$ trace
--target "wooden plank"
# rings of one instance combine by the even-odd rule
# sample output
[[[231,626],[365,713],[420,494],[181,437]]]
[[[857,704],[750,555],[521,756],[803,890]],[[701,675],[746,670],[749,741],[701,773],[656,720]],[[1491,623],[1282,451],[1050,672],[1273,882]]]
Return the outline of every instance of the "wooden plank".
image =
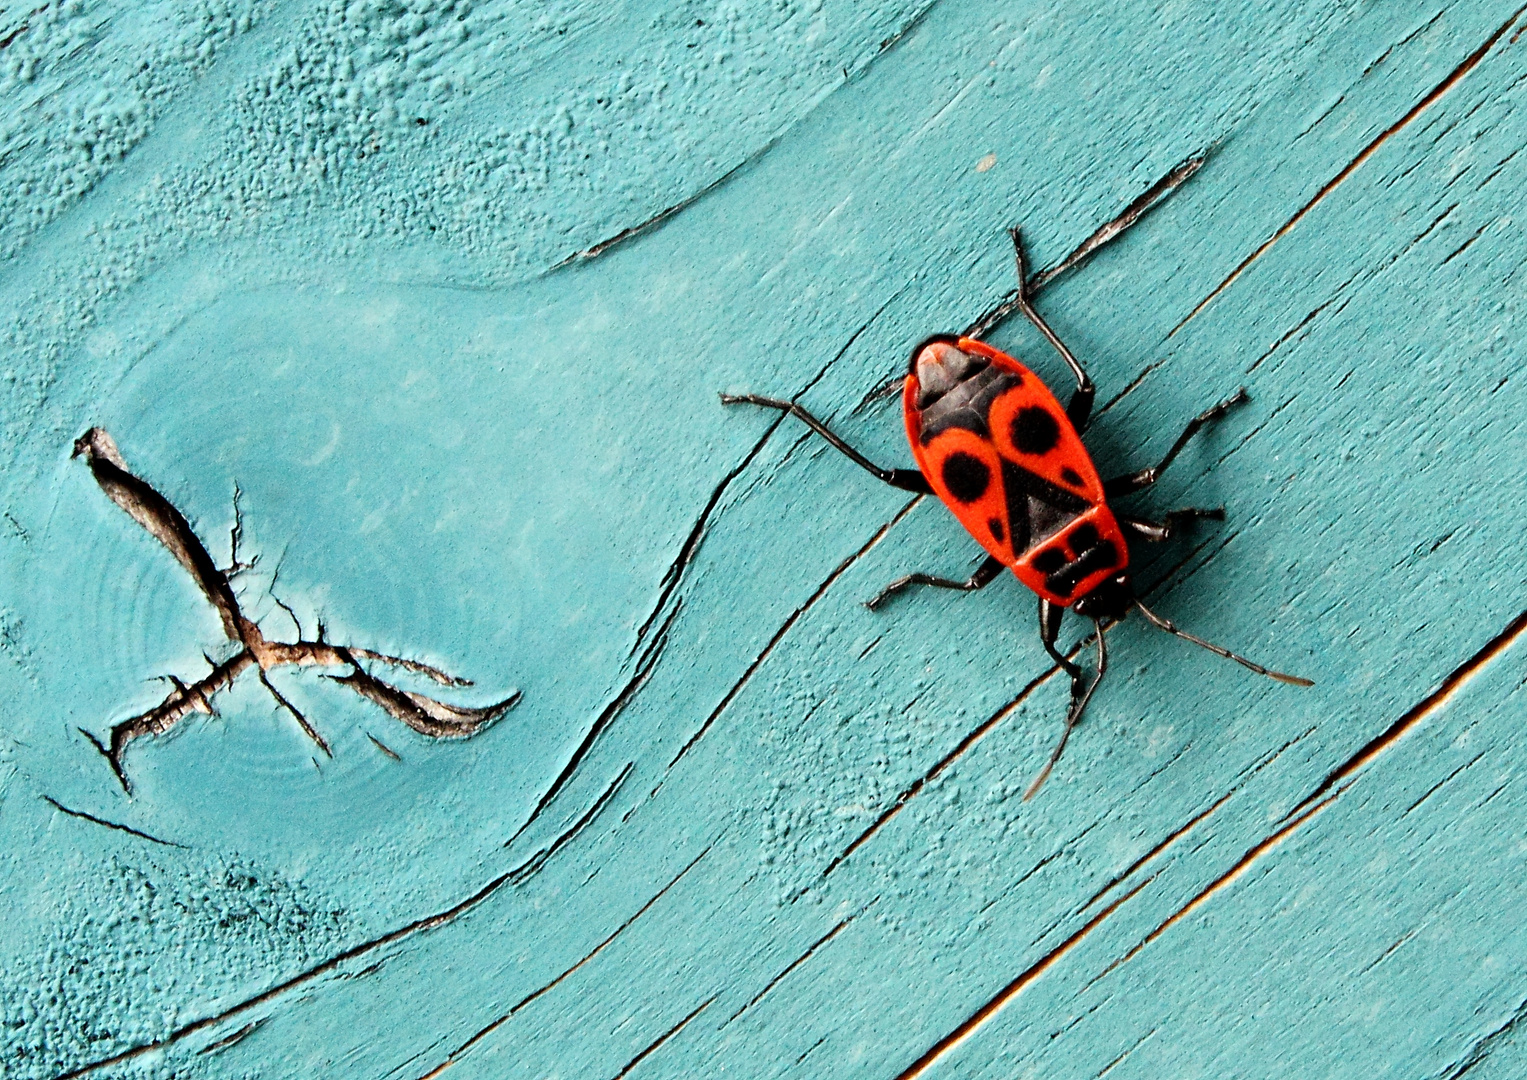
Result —
[[[388,15],[406,59],[383,78],[357,64],[382,14],[263,7],[194,82],[177,75],[85,195],[10,223],[5,598],[7,899],[25,916],[4,954],[7,1074],[640,1076],[689,1074],[1234,1075],[1511,1074],[1522,1003],[1511,722],[1521,711],[1521,535],[1520,278],[1522,13],[1496,4],[1262,7],[1147,19],[1106,6],[968,4],[655,19],[636,9]],[[869,397],[926,331],[965,322],[1012,283],[1001,227],[1021,220],[1038,263],[1052,263],[1184,157],[1212,145],[1205,169],[1120,243],[1046,290],[1040,303],[1103,388],[1094,453],[1122,469],[1154,459],[1186,417],[1244,381],[1254,400],[1185,454],[1149,505],[1226,503],[1230,521],[1142,563],[1152,605],[1203,635],[1317,680],[1307,693],[1263,682],[1131,622],[1109,632],[1116,668],[1041,797],[1020,798],[1056,735],[1065,694],[1033,636],[1031,598],[1005,580],[978,596],[910,595],[878,614],[859,603],[908,568],[958,573],[975,553],[942,508],[883,489],[789,423],[716,405],[718,389],[797,393],[879,461],[905,463],[892,402]],[[181,569],[106,499],[66,446],[98,422],[224,558],[235,482],[257,568],[239,579],[242,600],[266,628],[325,620],[331,638],[421,658],[476,678],[482,703],[519,686],[525,703],[478,739],[432,744],[318,679],[280,678],[335,749],[323,759],[254,684],[219,700],[220,715],[130,749],[131,800],[80,736],[160,700],[154,675],[199,673],[218,624]],[[105,8],[75,78],[122,86],[110,49],[140,29]],[[67,19],[52,41],[45,101],[69,102]],[[1034,335],[1010,324],[995,338],[1053,372]],[[56,133],[58,121],[17,107],[12,131]],[[66,163],[34,139],[16,159],[39,171]]]

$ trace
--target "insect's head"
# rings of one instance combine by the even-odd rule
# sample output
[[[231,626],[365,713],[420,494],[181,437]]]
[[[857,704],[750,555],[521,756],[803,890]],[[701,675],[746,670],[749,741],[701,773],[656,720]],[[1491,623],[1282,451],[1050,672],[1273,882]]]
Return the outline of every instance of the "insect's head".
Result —
[[[1105,580],[1074,603],[1073,610],[1080,616],[1095,619],[1107,618],[1116,620],[1122,617],[1135,601],[1131,582],[1128,573],[1121,573]]]
[[[984,358],[965,353],[956,346],[956,339],[948,335],[938,335],[923,341],[913,350],[908,372],[917,378],[919,392],[917,404],[919,409],[925,409],[960,383],[990,363]]]

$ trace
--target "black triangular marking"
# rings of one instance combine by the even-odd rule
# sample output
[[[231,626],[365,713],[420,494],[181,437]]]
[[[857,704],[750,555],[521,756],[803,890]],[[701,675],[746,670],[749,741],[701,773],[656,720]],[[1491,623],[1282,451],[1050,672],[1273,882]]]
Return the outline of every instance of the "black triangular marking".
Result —
[[[1055,534],[1069,521],[1089,507],[1086,500],[1055,485],[1034,473],[1004,458],[1002,462],[1002,477],[1012,538],[1012,549],[1015,555],[1021,555],[1036,540],[1043,540]]]

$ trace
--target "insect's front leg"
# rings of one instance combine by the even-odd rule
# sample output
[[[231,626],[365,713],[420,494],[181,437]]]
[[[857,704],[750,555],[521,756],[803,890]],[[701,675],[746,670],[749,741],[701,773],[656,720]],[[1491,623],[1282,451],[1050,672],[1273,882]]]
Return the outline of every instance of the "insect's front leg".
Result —
[[[1234,406],[1249,401],[1249,396],[1244,387],[1230,397],[1193,418],[1188,424],[1162,460],[1154,467],[1108,480],[1104,482],[1105,497],[1111,499],[1134,493],[1154,484],[1188,442],[1204,425],[1217,419]]]
[[[909,574],[893,581],[865,605],[873,610],[881,607],[895,594],[907,588],[918,585],[965,591],[979,590],[992,582],[999,575],[1005,564],[995,556],[989,556],[965,582],[918,573]]]
[[[932,488],[918,469],[884,469],[874,464],[834,433],[821,421],[795,402],[749,394],[734,395],[724,393],[719,396],[723,404],[729,405],[745,403],[778,410],[795,416],[856,464],[889,485],[920,494],[932,494]]]
[[[1018,286],[1012,303],[1040,332],[1059,353],[1077,380],[1077,387],[1066,407],[1067,416],[1078,433],[1086,428],[1095,397],[1095,386],[1081,364],[1032,305],[1026,261],[1019,228],[1009,229],[1014,248],[1017,268]],[[1000,320],[1007,312],[999,308],[999,317],[980,321],[966,330],[966,336],[978,338]]]

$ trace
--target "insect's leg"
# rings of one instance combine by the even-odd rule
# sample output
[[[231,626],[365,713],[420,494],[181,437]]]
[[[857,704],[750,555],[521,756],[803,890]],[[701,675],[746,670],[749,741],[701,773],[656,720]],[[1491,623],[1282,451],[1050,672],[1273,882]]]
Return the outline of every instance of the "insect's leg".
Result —
[[[720,395],[723,405],[746,403],[779,410],[795,416],[856,464],[891,486],[921,494],[931,494],[932,490],[923,474],[917,469],[884,469],[874,464],[850,446],[801,406],[793,402],[750,394],[733,395],[724,393]]]
[[[1025,794],[1024,801],[1031,800],[1043,784],[1062,754],[1072,730],[1076,726],[1107,670],[1107,650],[1102,620],[1094,620],[1098,654],[1097,672],[1091,683],[1078,695],[1076,687],[1075,676],[1073,676],[1073,697],[1066,718],[1062,735],[1045,765]]]
[[[1080,363],[1032,306],[1028,286],[1026,261],[1019,228],[1010,229],[1017,266],[1018,288],[1015,300],[1018,309],[1036,327],[1072,370],[1078,385],[1067,405],[1067,417],[1079,433],[1086,427],[1095,397],[1095,386]]]
[[[999,575],[1005,564],[995,556],[988,556],[967,581],[962,582],[920,573],[907,575],[892,582],[866,604],[872,610],[881,607],[895,594],[907,588],[918,585],[965,591],[979,590],[992,582]]]
[[[1065,611],[1065,608],[1052,604],[1041,596],[1039,603],[1039,618],[1042,643],[1047,652],[1072,680],[1072,692],[1073,702],[1083,694],[1085,687],[1084,670],[1062,655],[1055,647]]]
[[[1191,438],[1206,424],[1217,419],[1231,408],[1250,399],[1244,386],[1229,398],[1206,410],[1191,420],[1164,457],[1157,465],[1139,472],[1118,477],[1105,481],[1104,486],[1105,498],[1115,498],[1133,493],[1153,485]]]
[[[1118,521],[1127,532],[1145,541],[1154,543],[1165,542],[1196,520],[1224,520],[1225,514],[1223,507],[1209,509],[1189,508],[1170,512],[1162,523],[1156,523],[1145,519],[1119,516]]]

